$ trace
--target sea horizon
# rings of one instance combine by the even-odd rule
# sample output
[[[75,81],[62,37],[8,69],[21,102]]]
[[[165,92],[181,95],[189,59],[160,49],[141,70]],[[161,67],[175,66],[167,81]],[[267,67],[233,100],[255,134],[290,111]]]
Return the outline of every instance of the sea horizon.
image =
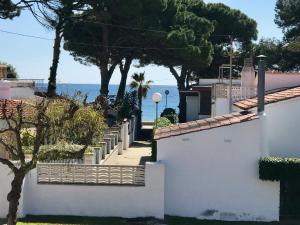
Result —
[[[173,108],[178,112],[178,107],[179,99],[178,90],[176,85],[158,85],[152,84],[147,97],[143,101],[142,110],[143,112],[142,117],[143,121],[154,121],[156,116],[156,108],[155,104],[152,100],[152,95],[156,92],[162,93],[162,101],[158,105],[158,109],[159,115],[166,107]],[[100,84],[86,84],[64,83],[57,83],[57,93],[62,94],[74,95],[78,90],[83,94],[87,94],[89,102],[93,101],[99,94],[100,88]],[[109,84],[109,95],[116,95],[117,93],[119,84]],[[166,103],[166,98],[165,91],[168,90],[169,94]],[[128,84],[126,87],[126,91],[130,91]]]

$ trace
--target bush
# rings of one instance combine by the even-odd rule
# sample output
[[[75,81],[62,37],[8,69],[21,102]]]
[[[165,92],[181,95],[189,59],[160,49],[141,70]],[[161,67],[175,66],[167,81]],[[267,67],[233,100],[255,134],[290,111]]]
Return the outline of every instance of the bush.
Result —
[[[163,117],[164,117],[170,120],[171,123],[173,124],[177,123],[178,119],[178,117],[176,113],[176,110],[172,108],[165,108],[163,112],[162,112],[160,116]]]
[[[172,125],[171,121],[167,118],[163,117],[160,117],[156,122],[156,127],[154,127],[153,131],[153,135],[155,134],[155,130],[158,128],[160,128],[167,127]],[[157,159],[157,143],[154,139],[154,138],[153,136],[152,143],[152,156],[151,154],[152,161],[156,161]]]
[[[81,158],[83,157],[83,152],[82,155],[80,151],[83,147],[83,145],[68,144],[63,142],[58,144],[52,145],[44,145],[40,147],[38,158],[39,160],[44,161],[59,160]],[[33,148],[33,146],[23,146],[25,154],[32,154]],[[94,153],[94,148],[89,146],[85,151],[84,154],[89,154]]]
[[[290,158],[270,157],[265,157],[260,159],[259,164],[259,178],[263,180],[279,181],[282,180],[299,180],[300,182],[300,159],[298,158]]]
[[[165,117],[161,117],[156,120],[158,121],[155,121],[156,128],[155,126],[154,129],[154,130],[158,128],[168,127],[168,126],[172,125],[171,121],[167,118]]]

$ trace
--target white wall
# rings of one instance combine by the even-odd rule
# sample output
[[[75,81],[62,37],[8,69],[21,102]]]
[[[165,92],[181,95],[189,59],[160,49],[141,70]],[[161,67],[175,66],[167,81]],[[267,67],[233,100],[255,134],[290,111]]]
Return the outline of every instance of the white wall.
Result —
[[[216,98],[214,104],[212,104],[212,117],[215,117],[216,116],[229,114],[229,99],[225,98]]]
[[[13,178],[13,175],[10,169],[6,166],[0,163],[0,218],[6,218],[6,217],[8,213],[8,207],[7,194],[10,192],[11,188],[11,182]],[[19,207],[18,215],[21,217],[23,216],[23,196],[21,196]]]
[[[272,90],[280,88],[284,88],[291,87],[300,86],[300,74],[294,73],[276,73],[266,72],[266,90]],[[256,79],[257,81],[257,78]]]
[[[12,87],[10,91],[11,97],[11,99],[24,99],[33,98],[34,96],[34,90],[33,88],[25,87]]]
[[[184,135],[158,140],[158,160],[165,164],[165,213],[171,215],[193,217],[204,219],[237,220],[247,220],[270,221],[279,219],[279,192],[280,187],[279,182],[264,182],[259,180],[258,165],[258,161],[261,154],[260,149],[260,120],[252,121]]]
[[[300,97],[288,100],[270,104],[266,105],[267,127],[267,133],[269,150],[271,156],[290,157],[300,157]]]
[[[24,214],[39,215],[72,215],[76,216],[117,217],[124,217],[128,218],[141,217],[149,217],[164,218],[164,165],[157,163],[147,163],[146,168],[146,183],[144,187],[134,186],[103,186],[81,185],[57,185],[37,184],[36,170],[34,170],[26,177],[24,192]]]
[[[199,116],[200,103],[200,99],[199,96],[186,96],[186,107],[187,105],[186,112],[186,120],[189,121],[198,120]],[[199,94],[200,96],[200,93]]]

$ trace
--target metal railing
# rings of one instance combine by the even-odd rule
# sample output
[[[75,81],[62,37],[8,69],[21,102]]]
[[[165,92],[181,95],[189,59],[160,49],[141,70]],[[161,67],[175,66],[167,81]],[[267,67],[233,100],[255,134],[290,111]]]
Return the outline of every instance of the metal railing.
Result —
[[[37,166],[37,180],[38,184],[75,184],[98,185],[122,185],[145,186],[145,166],[124,166],[102,165],[91,165],[69,164],[51,164],[39,163]]]
[[[10,87],[14,88],[19,87],[27,87],[32,88],[36,91],[34,92],[42,92],[46,90],[46,86],[43,79],[20,79],[10,78],[6,78],[3,80],[10,81]]]
[[[234,85],[233,84],[231,93],[232,95],[232,101],[234,102],[239,101],[241,100],[255,97],[257,94],[257,88],[255,87],[243,87],[239,85]],[[220,83],[221,84],[217,84],[213,85],[213,89],[212,93],[213,95],[213,99],[220,98],[225,98],[229,99],[230,97],[230,93],[229,89],[230,87],[229,85]]]

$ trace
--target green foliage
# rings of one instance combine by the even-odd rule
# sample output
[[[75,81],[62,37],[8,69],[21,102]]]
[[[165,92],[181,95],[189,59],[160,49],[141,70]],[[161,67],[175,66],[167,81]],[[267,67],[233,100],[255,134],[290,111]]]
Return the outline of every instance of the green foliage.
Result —
[[[34,135],[35,131],[33,129],[29,129],[25,128],[22,133],[22,137],[21,142],[22,142],[22,146],[33,146],[35,141],[35,137]]]
[[[7,78],[14,78],[12,79],[18,78],[18,74],[14,66],[12,66],[12,65],[5,62],[0,62],[0,64],[7,65]]]
[[[167,118],[165,117],[161,117],[159,118],[155,121],[156,127],[154,129],[167,127],[172,125],[171,121]]]
[[[238,49],[236,49],[235,56],[238,56],[234,60],[234,64],[242,65],[244,58],[251,56],[251,41],[257,39],[257,25],[256,21],[250,18],[245,14],[238,10],[233,9],[221,3],[211,3],[207,5],[207,9],[205,13],[206,18],[213,22],[214,26],[214,31],[212,35],[209,40],[212,42],[214,50],[212,63],[208,67],[197,69],[193,75],[193,79],[198,80],[199,77],[217,77],[219,73],[219,69],[220,65],[224,64],[228,64],[229,60],[229,55],[231,48],[231,39],[236,41]],[[237,67],[235,72],[234,70],[234,76],[238,74],[237,72],[242,69]]]
[[[173,124],[177,123],[178,117],[176,113],[176,110],[172,108],[165,108],[163,112],[162,112],[160,116],[163,117],[167,118],[172,124]]]
[[[82,145],[68,144],[65,142],[60,142],[60,143],[53,145],[44,145],[40,147],[39,156],[38,154],[38,159],[45,162],[53,160],[75,159],[79,158],[79,159],[83,157],[83,152],[80,152],[81,150],[84,146]],[[33,146],[28,146],[24,147],[24,149],[25,154],[27,154],[31,155],[33,150]],[[94,148],[89,146],[85,150],[84,154],[89,154],[94,153]]]
[[[298,37],[300,37],[300,1],[298,0],[277,0],[276,7],[276,18],[275,22],[282,28],[285,34],[285,38],[288,40],[292,41],[296,39]]]
[[[150,85],[154,82],[150,80],[146,81],[145,80],[145,73],[136,73],[132,75],[132,80],[130,84],[129,85],[131,89],[136,91],[138,100],[138,107],[141,112],[142,110],[142,99],[147,97],[148,92],[150,88]]]
[[[267,61],[267,68],[270,69],[274,69],[282,71],[284,71],[299,70],[300,66],[299,58],[300,56],[300,52],[294,51],[293,44],[287,45],[286,47],[284,42],[274,39],[261,39],[259,43],[254,45],[254,54],[256,55],[260,55],[262,54],[267,56],[266,63]]]
[[[132,92],[127,92],[124,97],[121,103],[121,105],[118,111],[118,119],[121,120],[125,119],[126,118],[130,118],[133,113],[134,110],[136,106],[136,92],[134,91]]]
[[[18,5],[14,4],[11,0],[1,0],[0,3],[0,19],[11,19],[15,17],[20,15],[20,9],[16,6]]]
[[[106,126],[103,115],[102,116],[101,111],[96,110],[91,106],[79,105],[79,107],[71,118],[70,118],[63,124],[60,122],[69,109],[71,102],[59,99],[50,102],[47,109],[46,113],[49,118],[49,122],[51,123],[51,128],[49,138],[52,143],[56,143],[62,141],[62,140],[71,143],[82,145],[84,145],[91,140],[94,142],[98,142],[102,139]],[[78,105],[82,101],[78,98]]]
[[[289,158],[269,157],[264,157],[266,158],[261,158],[259,162],[259,175],[260,179],[264,180],[279,181],[292,180],[296,181],[300,181],[300,159],[298,158]]]

